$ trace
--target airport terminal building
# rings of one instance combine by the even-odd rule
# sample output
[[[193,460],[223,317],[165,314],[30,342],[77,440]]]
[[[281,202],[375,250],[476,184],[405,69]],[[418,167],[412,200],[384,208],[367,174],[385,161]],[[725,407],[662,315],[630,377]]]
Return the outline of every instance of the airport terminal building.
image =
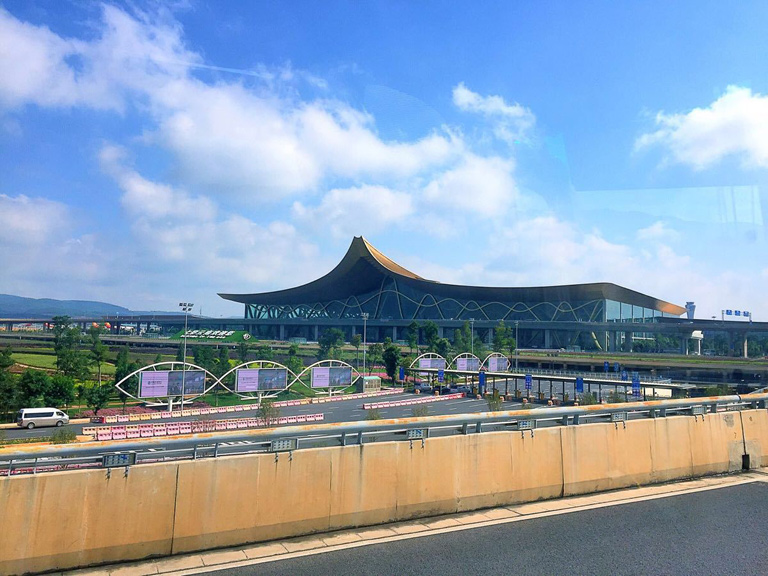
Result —
[[[366,328],[368,341],[382,341],[386,336],[396,341],[405,339],[408,326],[414,321],[421,323],[430,320],[438,324],[440,335],[452,340],[454,331],[466,321],[472,321],[476,337],[490,341],[493,329],[501,320],[519,330],[519,347],[619,350],[625,342],[643,334],[641,323],[655,323],[666,317],[678,317],[686,312],[686,308],[610,283],[598,283],[535,287],[486,287],[446,284],[422,278],[394,262],[361,237],[355,237],[342,261],[326,275],[305,285],[278,291],[249,294],[219,294],[222,298],[244,304],[246,321],[254,335],[264,338],[317,340],[322,331],[331,327],[341,328],[348,338]]]

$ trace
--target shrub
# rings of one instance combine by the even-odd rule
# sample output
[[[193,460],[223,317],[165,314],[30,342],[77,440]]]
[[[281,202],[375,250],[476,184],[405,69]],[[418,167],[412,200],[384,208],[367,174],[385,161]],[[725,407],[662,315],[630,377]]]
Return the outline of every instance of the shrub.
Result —
[[[377,420],[382,419],[382,415],[378,409],[370,409],[369,411],[368,409],[366,416],[366,420]]]
[[[76,441],[76,434],[72,429],[58,428],[51,436],[51,442],[54,444],[65,444],[72,443]]]

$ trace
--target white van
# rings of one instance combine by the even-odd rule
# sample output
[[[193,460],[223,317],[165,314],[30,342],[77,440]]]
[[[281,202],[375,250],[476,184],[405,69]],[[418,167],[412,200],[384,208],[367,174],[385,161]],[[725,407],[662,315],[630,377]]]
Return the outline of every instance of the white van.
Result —
[[[17,413],[16,422],[19,427],[24,427],[30,429],[40,426],[54,426],[58,427],[69,423],[69,416],[60,410],[53,408],[27,408],[21,410]]]

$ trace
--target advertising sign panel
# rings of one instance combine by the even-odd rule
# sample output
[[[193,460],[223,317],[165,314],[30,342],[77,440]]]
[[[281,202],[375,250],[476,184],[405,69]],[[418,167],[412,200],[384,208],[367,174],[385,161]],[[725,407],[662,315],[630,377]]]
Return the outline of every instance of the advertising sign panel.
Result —
[[[419,368],[444,369],[446,365],[444,358],[419,358]],[[418,375],[427,377],[428,373],[423,372]]]
[[[456,363],[457,370],[462,371],[479,371],[479,360],[476,358],[468,358],[457,358]]]
[[[202,394],[205,387],[205,372],[200,370],[190,370],[184,371],[177,370],[173,371],[146,371],[140,373],[139,398],[146,398],[176,396],[181,395],[183,386],[185,395],[190,394]]]
[[[287,370],[280,368],[263,368],[259,369],[240,369],[236,371],[236,391],[241,392],[272,391],[285,389],[287,385]]]
[[[352,369],[349,367],[314,367],[311,372],[311,388],[347,387],[351,385],[352,379]]]
[[[163,397],[168,396],[168,375],[169,371],[145,371],[140,373],[139,397],[144,398]]]
[[[505,357],[492,357],[488,359],[488,370],[491,372],[503,372],[508,370],[509,366],[509,360]]]

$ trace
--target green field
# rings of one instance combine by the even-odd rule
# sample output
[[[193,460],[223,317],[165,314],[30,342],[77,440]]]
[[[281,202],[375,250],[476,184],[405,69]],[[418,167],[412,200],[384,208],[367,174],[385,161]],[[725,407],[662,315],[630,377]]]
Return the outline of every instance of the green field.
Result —
[[[13,352],[12,355],[13,360],[19,364],[34,368],[56,370],[56,357],[53,355],[43,354],[17,353]],[[112,376],[116,373],[114,364],[102,363],[102,376]],[[97,369],[93,366],[91,370],[93,374],[97,373]]]

